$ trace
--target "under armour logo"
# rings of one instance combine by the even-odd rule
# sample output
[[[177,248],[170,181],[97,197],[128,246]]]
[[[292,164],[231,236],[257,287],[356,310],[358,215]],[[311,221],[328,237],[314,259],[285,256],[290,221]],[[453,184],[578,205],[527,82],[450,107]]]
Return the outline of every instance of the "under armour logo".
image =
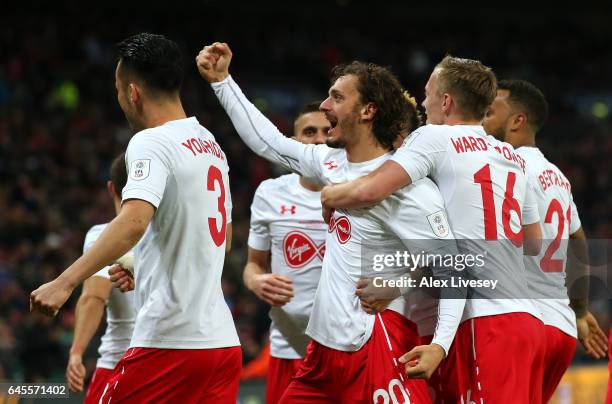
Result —
[[[335,164],[335,160],[331,160],[329,161],[324,163],[324,165],[326,165],[329,170],[331,170],[339,167],[336,165]]]
[[[284,206],[286,205],[281,205],[280,213],[283,215],[288,212],[290,212],[292,216],[293,215],[296,213],[296,205],[291,205],[290,207]]]

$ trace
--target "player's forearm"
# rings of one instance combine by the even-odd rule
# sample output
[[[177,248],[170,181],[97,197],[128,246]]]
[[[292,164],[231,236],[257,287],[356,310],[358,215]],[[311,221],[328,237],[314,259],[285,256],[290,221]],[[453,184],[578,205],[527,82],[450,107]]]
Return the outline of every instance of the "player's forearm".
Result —
[[[74,334],[73,341],[70,351],[70,355],[77,355],[81,356],[84,352],[100,324],[104,312],[105,302],[100,298],[93,296],[82,296],[77,303]]]
[[[260,265],[256,263],[252,262],[248,262],[245,267],[243,273],[243,281],[248,290],[253,290],[253,282],[255,277],[262,274],[266,273],[265,269]]]
[[[263,115],[245,96],[237,85],[229,75],[225,80],[211,84],[215,94],[231,120],[237,132],[250,149],[267,160],[280,164],[301,175],[299,161],[304,145],[283,135],[268,118]]]
[[[410,176],[395,162],[388,161],[371,173],[365,176],[352,181],[323,188],[321,195],[322,205],[332,208],[351,209],[367,207],[378,203],[389,196],[397,190],[411,183]]]
[[[129,251],[140,239],[144,233],[148,224],[143,222],[136,218],[120,214],[108,225],[90,249],[86,251],[83,255],[61,274],[58,278],[67,284],[69,287],[74,288],[102,268],[112,263]]]
[[[579,230],[570,236],[567,260],[567,279],[574,282],[574,285],[568,285],[568,289],[571,289],[570,305],[577,317],[582,317],[587,314],[588,304],[589,282],[589,268],[588,245],[584,231],[580,228]]]
[[[432,342],[438,344],[444,349],[447,355],[462,318],[467,296],[467,288],[455,286],[448,286],[441,289],[440,295],[437,324],[434,336]],[[453,277],[458,276],[458,272],[452,268],[444,267],[433,267],[432,270],[433,275],[436,279],[441,280],[443,284],[452,285],[457,284],[451,281]]]

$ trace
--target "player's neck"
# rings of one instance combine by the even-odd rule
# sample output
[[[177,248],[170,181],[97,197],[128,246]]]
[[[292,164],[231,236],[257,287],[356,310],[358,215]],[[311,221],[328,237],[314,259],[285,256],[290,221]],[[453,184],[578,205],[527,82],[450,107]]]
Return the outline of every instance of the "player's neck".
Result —
[[[300,185],[306,189],[313,192],[319,192],[322,190],[322,186],[317,185],[310,182],[305,179],[304,177],[300,176],[299,181]]]
[[[170,121],[184,119],[187,117],[181,104],[180,100],[171,100],[167,101],[164,101],[152,103],[146,108],[146,115],[144,121],[147,128],[151,128],[160,126]]]
[[[511,144],[515,149],[523,146],[530,147],[535,147],[536,145],[535,138],[535,134],[527,133],[513,133],[507,138],[506,142]]]
[[[356,134],[353,138],[354,142],[351,144],[347,144],[345,149],[347,154],[348,161],[352,163],[361,163],[375,159],[389,152],[389,150],[381,145],[370,130]]]
[[[455,115],[450,115],[445,118],[444,123],[446,125],[452,126],[455,125],[482,125],[482,121],[473,119],[467,119],[461,116]]]

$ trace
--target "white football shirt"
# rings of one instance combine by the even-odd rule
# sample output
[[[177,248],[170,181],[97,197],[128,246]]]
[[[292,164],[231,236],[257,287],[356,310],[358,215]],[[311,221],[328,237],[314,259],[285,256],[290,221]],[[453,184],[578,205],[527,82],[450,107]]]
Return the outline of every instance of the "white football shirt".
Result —
[[[435,185],[427,178],[399,191],[378,205],[371,208],[347,211],[339,210],[335,211],[329,225],[326,241],[326,253],[307,332],[316,341],[328,347],[343,351],[357,351],[370,339],[375,317],[364,313],[355,292],[357,280],[365,274],[362,260],[364,252],[375,247],[379,253],[393,254],[400,246],[416,254],[428,247],[422,240],[443,240],[442,247],[452,252],[456,247],[448,225],[441,196]],[[212,84],[215,94],[228,114],[241,138],[256,153],[274,162],[281,164],[315,183],[326,184],[345,182],[365,175],[379,166],[390,157],[391,152],[363,164],[348,162],[345,149],[333,149],[323,145],[306,145],[284,136],[244,95],[232,78],[228,77],[224,81]],[[434,341],[448,350],[464,307],[456,301],[440,302],[440,319]],[[399,298],[389,307],[402,314],[406,311],[404,298]],[[434,228],[434,218],[438,224]]]
[[[134,302],[134,292],[128,292],[124,293],[113,287],[106,303],[106,320],[107,326],[104,334],[101,339],[101,343],[98,349],[100,356],[95,367],[107,369],[113,369],[128,348],[131,340],[134,324],[135,315]],[[83,252],[86,252],[94,243],[105,228],[107,224],[94,225],[87,233],[84,242]],[[106,266],[92,276],[96,276],[108,279],[110,278],[108,271],[110,267]]]
[[[541,312],[544,323],[558,328],[572,337],[577,338],[575,314],[569,306],[569,301],[565,284],[568,241],[569,235],[574,233],[580,229],[581,224],[577,210],[573,200],[570,183],[557,166],[548,161],[539,149],[535,147],[520,147],[516,151],[526,162],[526,172],[530,183],[534,184],[533,191],[541,219],[541,224],[543,244],[539,256],[524,256],[529,286],[534,293],[535,300]]]
[[[221,286],[221,278],[225,255],[226,227],[231,217],[231,203],[228,174],[229,168],[225,155],[210,132],[192,117],[168,122],[163,125],[141,131],[132,137],[126,151],[128,180],[123,192],[123,202],[133,198],[147,201],[155,207],[156,211],[144,235],[135,249],[135,303],[138,311],[131,346],[176,349],[199,349],[238,346],[239,342],[231,313],[224,299]]]
[[[539,218],[536,202],[529,199],[527,178],[524,173],[524,161],[517,155],[512,146],[487,135],[480,125],[426,125],[414,131],[392,157],[410,176],[413,181],[429,176],[438,186],[443,197],[450,224],[462,253],[486,254],[485,264],[470,271],[473,278],[480,280],[499,280],[496,289],[486,288],[471,289],[463,319],[514,312],[527,312],[539,318],[539,311],[527,294],[527,282],[523,261],[522,236],[522,225],[538,222]]]
[[[304,356],[309,339],[305,333],[320,275],[325,251],[325,241],[327,226],[322,218],[320,192],[310,191],[300,184],[298,174],[288,174],[275,179],[270,179],[262,182],[257,189],[251,207],[251,217],[248,243],[249,247],[263,251],[271,251],[271,272],[289,277],[293,281],[294,296],[288,303],[280,307],[273,307],[269,314],[272,320],[270,331],[270,348],[272,357],[287,359],[298,359]]]

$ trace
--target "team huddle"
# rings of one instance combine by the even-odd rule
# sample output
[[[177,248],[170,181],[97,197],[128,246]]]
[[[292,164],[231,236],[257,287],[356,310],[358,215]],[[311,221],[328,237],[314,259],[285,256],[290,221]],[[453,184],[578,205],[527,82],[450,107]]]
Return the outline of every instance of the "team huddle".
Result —
[[[566,176],[536,148],[535,135],[546,122],[547,102],[534,85],[520,80],[501,80],[479,61],[447,56],[433,69],[425,88],[425,125],[416,104],[390,70],[371,63],[355,62],[333,68],[328,98],[308,105],[295,117],[293,134],[284,134],[250,102],[229,73],[232,52],[226,43],[205,46],[195,59],[200,75],[208,82],[241,139],[255,153],[293,172],[261,183],[253,198],[244,285],[270,306],[270,357],[266,388],[266,403],[548,403],[571,361],[579,338],[588,354],[596,358],[604,357],[608,340],[588,310],[586,297],[568,299],[566,271],[575,278],[588,274],[586,239]],[[108,325],[85,400],[89,403],[131,402],[236,403],[241,369],[240,343],[221,289],[221,275],[232,232],[229,165],[213,134],[183,110],[179,95],[183,75],[178,45],[160,35],[139,34],[120,42],[116,78],[117,100],[135,132],[125,152],[113,162],[108,188],[118,216],[106,225],[94,226],[87,235],[83,255],[53,281],[31,293],[31,308],[54,316],[78,284],[84,282],[66,376],[72,391],[84,389],[83,353],[99,324],[106,304]],[[400,266],[380,257],[402,257],[434,257]]]

